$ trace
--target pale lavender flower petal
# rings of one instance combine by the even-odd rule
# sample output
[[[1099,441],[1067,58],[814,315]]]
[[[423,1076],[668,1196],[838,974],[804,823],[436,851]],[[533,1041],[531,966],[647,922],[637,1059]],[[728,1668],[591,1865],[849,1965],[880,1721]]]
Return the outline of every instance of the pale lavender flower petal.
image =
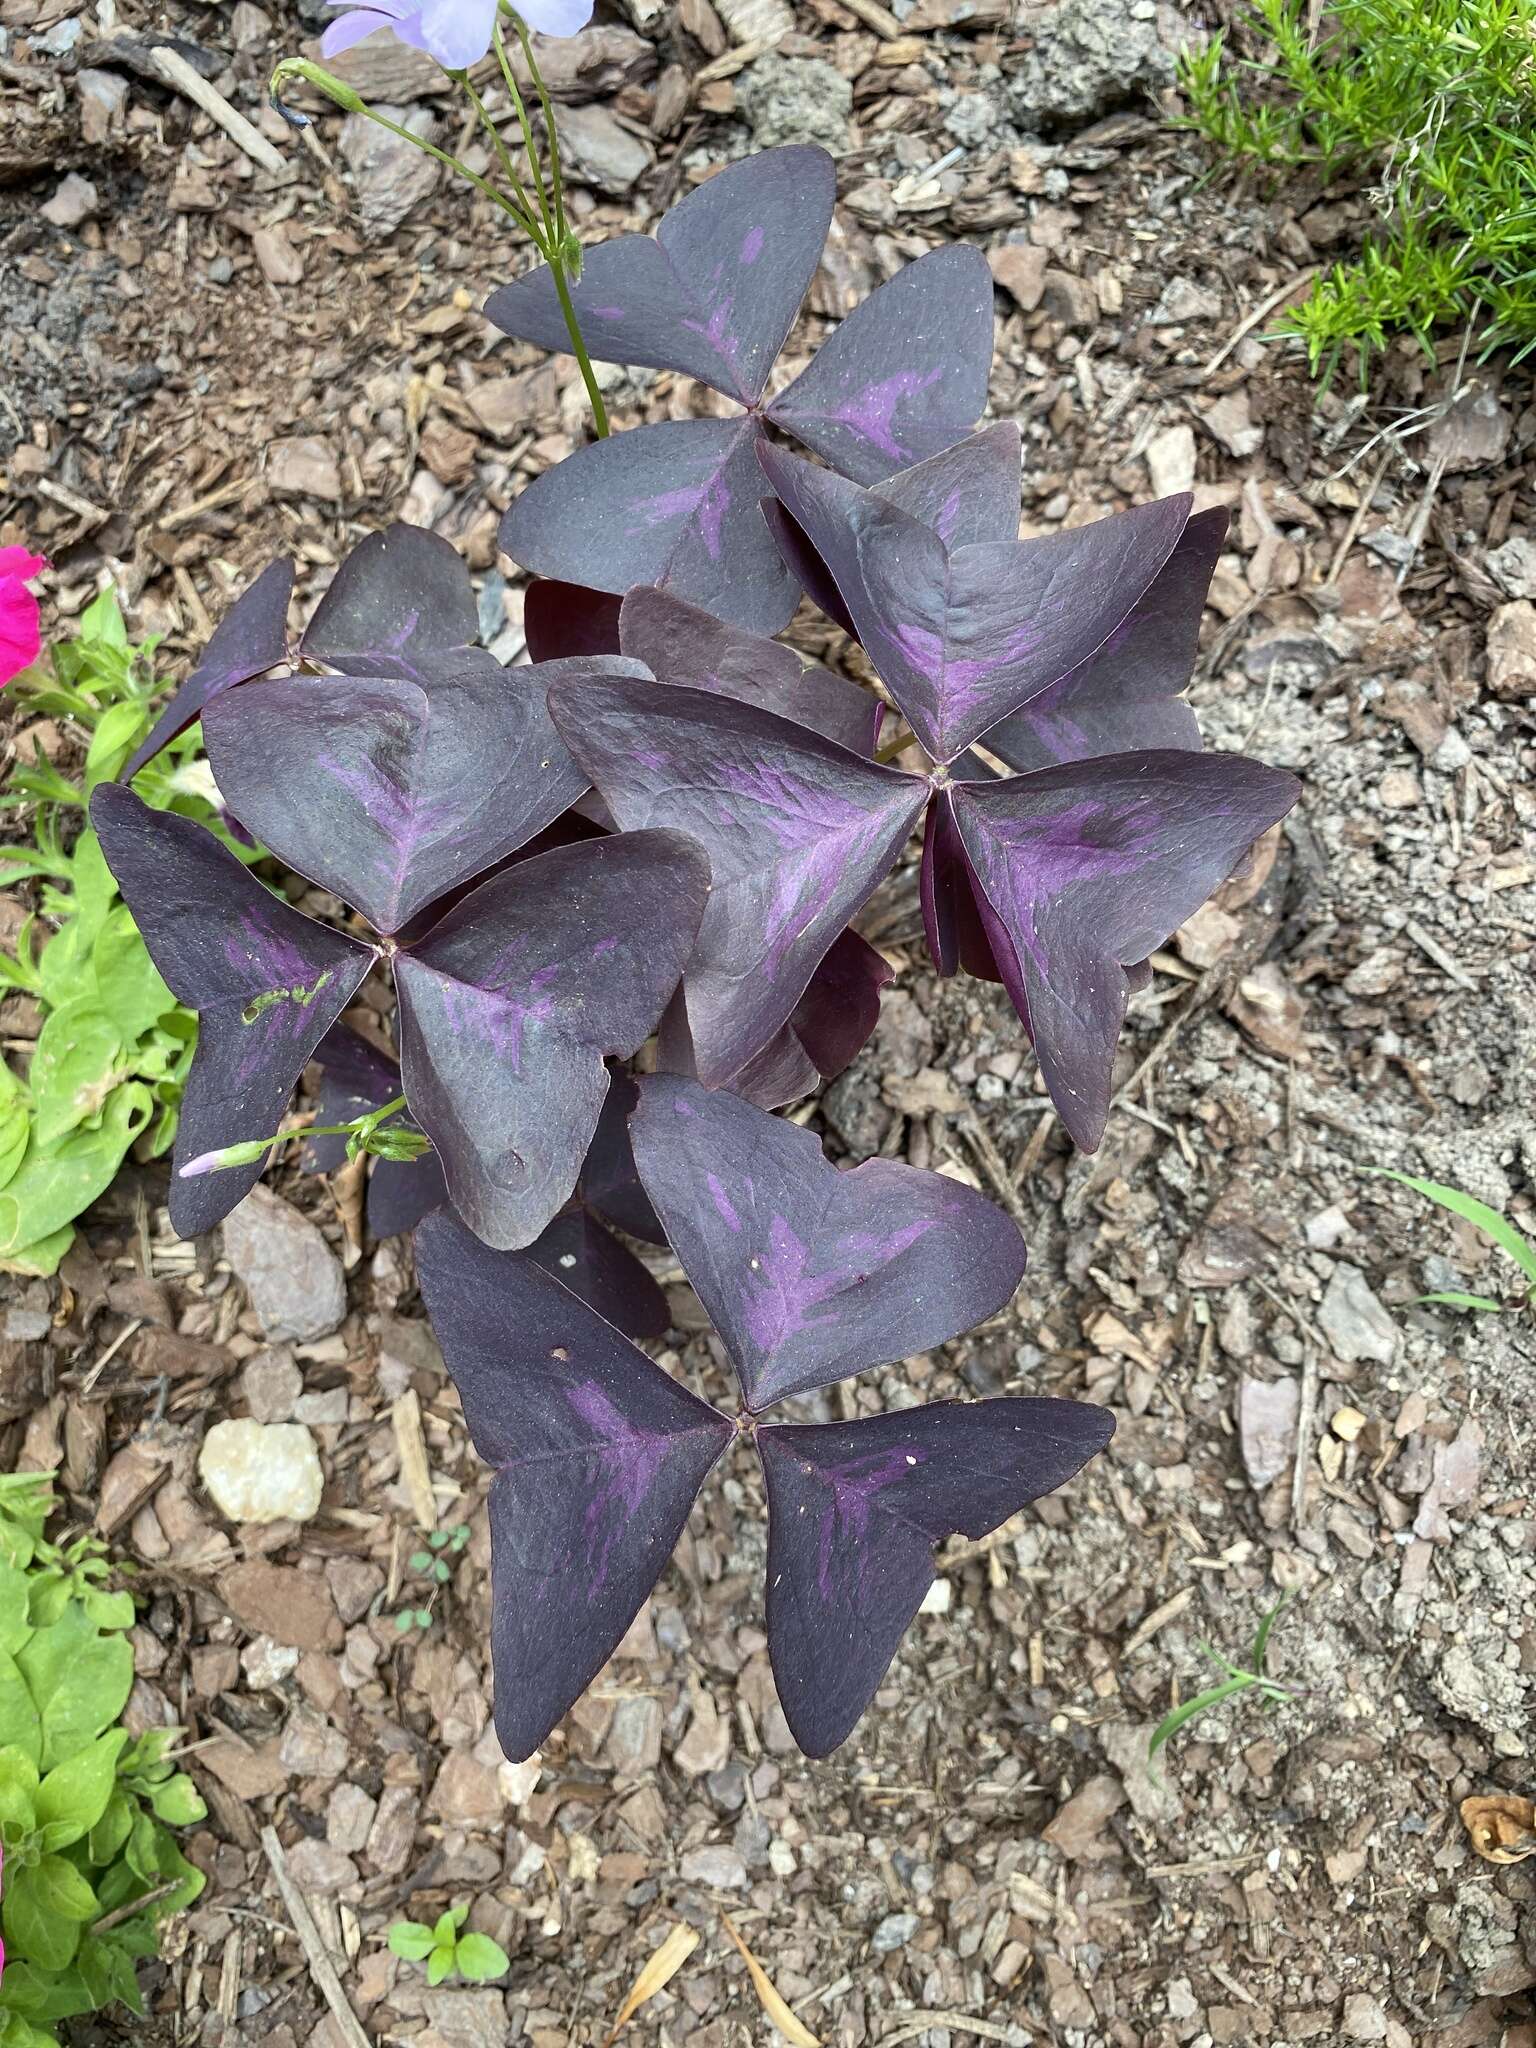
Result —
[[[539,33],[554,37],[567,37],[575,35],[590,21],[593,10],[592,0],[533,0],[529,5],[526,0],[520,10],[529,27]]]

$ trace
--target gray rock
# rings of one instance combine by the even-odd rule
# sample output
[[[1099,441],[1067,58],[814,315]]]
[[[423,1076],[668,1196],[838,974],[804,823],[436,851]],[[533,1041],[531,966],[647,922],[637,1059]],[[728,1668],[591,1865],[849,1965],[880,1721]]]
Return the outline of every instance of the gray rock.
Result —
[[[1221,315],[1223,308],[1221,298],[1214,292],[1200,286],[1187,277],[1174,277],[1165,287],[1149,318],[1149,324],[1155,327],[1169,326],[1216,319]]]
[[[250,1357],[241,1373],[241,1390],[254,1420],[264,1423],[282,1422],[292,1418],[295,1403],[303,1392],[303,1376],[290,1351],[282,1346],[261,1350]]]
[[[40,209],[42,217],[61,230],[72,230],[99,211],[99,200],[96,185],[72,171],[63,178],[53,195]]]
[[[329,1796],[326,1807],[327,1841],[333,1847],[347,1854],[355,1854],[361,1851],[367,1842],[376,1812],[376,1802],[359,1786],[349,1783],[337,1784]]]
[[[741,1856],[734,1848],[718,1845],[708,1845],[684,1853],[679,1868],[684,1882],[704,1885],[716,1889],[744,1889],[748,1882],[748,1874]]]
[[[386,1786],[380,1798],[376,1814],[367,1839],[366,1854],[375,1873],[383,1875],[395,1875],[404,1870],[412,1850],[420,1802],[416,1794],[404,1786]]]
[[[290,1874],[303,1890],[334,1895],[358,1883],[358,1869],[351,1857],[323,1840],[305,1837],[286,1852]]]
[[[1390,1365],[1396,1354],[1399,1339],[1396,1325],[1368,1286],[1360,1270],[1342,1262],[1335,1267],[1318,1314],[1318,1322],[1337,1358],[1349,1362],[1367,1359]]]
[[[129,90],[128,80],[117,72],[85,67],[76,75],[75,86],[79,101],[82,138],[91,147],[101,147],[123,125]]]
[[[769,52],[747,67],[737,81],[737,102],[752,131],[757,146],[764,149],[791,142],[819,143],[835,156],[845,153],[850,146],[849,121],[852,105],[852,84],[830,64],[820,59],[790,59]]]
[[[891,1953],[905,1946],[916,1932],[921,1923],[918,1914],[906,1912],[887,1915],[876,1927],[870,1943],[876,1953]]]
[[[199,1474],[218,1510],[233,1522],[259,1524],[290,1520],[304,1523],[319,1510],[324,1480],[315,1444],[308,1429],[298,1424],[264,1424],[248,1418],[218,1422],[207,1433],[199,1458]]]
[[[440,166],[413,145],[383,129],[364,114],[349,114],[343,125],[338,146],[352,175],[360,225],[369,239],[382,239],[392,233],[438,186]],[[375,110],[425,140],[436,141],[437,122],[427,109],[384,104]]]
[[[625,194],[656,161],[648,144],[619,123],[610,111],[599,103],[561,109],[558,128],[562,157],[570,166],[572,177],[613,195]]]
[[[1253,1487],[1263,1489],[1288,1468],[1296,1450],[1296,1427],[1300,1403],[1299,1382],[1289,1377],[1267,1381],[1245,1376],[1240,1385],[1238,1400],[1239,1439],[1244,1464]]]
[[[327,1584],[341,1620],[347,1624],[358,1621],[367,1611],[376,1596],[386,1585],[386,1575],[380,1567],[366,1560],[349,1557],[335,1557],[327,1561],[324,1570]]]
[[[313,1224],[264,1186],[256,1186],[223,1223],[224,1254],[246,1288],[252,1306],[268,1338],[313,1341],[337,1329],[347,1312],[346,1292],[342,1268]]]
[[[1536,539],[1524,534],[1515,534],[1487,555],[1486,564],[1490,573],[1512,599],[1536,599]]]
[[[278,1754],[279,1762],[287,1769],[305,1777],[339,1777],[347,1767],[349,1748],[346,1738],[324,1718],[307,1708],[297,1708],[290,1716],[282,1734]],[[331,1845],[349,1848],[360,1845],[335,1843]]]
[[[1009,92],[1017,113],[1027,124],[1085,118],[1141,97],[1144,88],[1170,83],[1175,73],[1175,51],[1190,32],[1175,8],[1150,0],[1060,0],[1058,5],[1030,12],[1031,47],[1018,57]]]
[[[508,2038],[507,2004],[503,1994],[493,1989],[461,1990],[427,1989],[422,2000],[428,2019],[428,2029],[415,2040],[429,2048],[504,2048]]]

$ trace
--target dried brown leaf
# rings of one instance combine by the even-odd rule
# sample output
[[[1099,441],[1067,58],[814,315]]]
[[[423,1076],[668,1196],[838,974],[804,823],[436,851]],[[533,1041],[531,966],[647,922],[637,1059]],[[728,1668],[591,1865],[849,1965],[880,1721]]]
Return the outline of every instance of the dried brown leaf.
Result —
[[[728,1915],[722,1912],[721,1918],[726,1931],[745,1963],[759,2002],[772,2023],[794,2048],[820,2048],[818,2037],[798,2018],[777,1990],[748,1947]]]
[[[1512,1795],[1470,1796],[1462,1801],[1459,1810],[1473,1847],[1479,1857],[1496,1864],[1513,1864],[1536,1854],[1536,1804],[1531,1799]]]
[[[650,1957],[633,1984],[604,2043],[604,2048],[609,2048],[627,2022],[641,2006],[665,1987],[698,1945],[701,1937],[695,1927],[679,1922]]]

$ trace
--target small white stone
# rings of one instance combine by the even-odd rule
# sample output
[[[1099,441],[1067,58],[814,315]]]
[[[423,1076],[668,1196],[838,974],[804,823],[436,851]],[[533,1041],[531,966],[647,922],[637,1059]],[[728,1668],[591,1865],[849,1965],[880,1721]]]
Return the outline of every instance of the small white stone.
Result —
[[[919,1613],[942,1615],[950,1611],[952,1591],[950,1581],[945,1577],[938,1577],[930,1586],[924,1596],[919,1609]]]
[[[324,1480],[313,1437],[306,1426],[294,1423],[262,1423],[248,1418],[218,1422],[207,1433],[199,1459],[199,1475],[218,1509],[232,1522],[267,1523],[285,1520],[307,1521],[319,1510]]]

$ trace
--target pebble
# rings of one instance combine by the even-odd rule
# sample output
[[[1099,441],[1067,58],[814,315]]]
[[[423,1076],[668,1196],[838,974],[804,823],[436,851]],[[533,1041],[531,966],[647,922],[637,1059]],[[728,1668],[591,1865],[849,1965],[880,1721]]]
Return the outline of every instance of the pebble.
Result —
[[[379,1800],[377,1812],[368,1835],[366,1854],[374,1872],[381,1875],[396,1875],[406,1867],[413,1847],[420,1802],[416,1794],[404,1786],[386,1786]]]
[[[871,1946],[879,1954],[893,1953],[906,1945],[917,1931],[920,1924],[919,1916],[914,1913],[892,1913],[883,1918],[873,1932]]]
[[[264,1423],[284,1422],[293,1417],[295,1403],[303,1392],[303,1374],[287,1348],[269,1348],[253,1353],[241,1373],[241,1392],[254,1420]]]
[[[262,1635],[257,1637],[242,1650],[239,1662],[249,1686],[253,1691],[267,1690],[278,1685],[295,1670],[301,1654],[296,1647],[280,1644],[268,1636]]]
[[[261,1524],[287,1520],[305,1522],[318,1512],[323,1490],[323,1476],[315,1443],[308,1429],[301,1424],[266,1424],[248,1418],[221,1421],[208,1430],[199,1458],[199,1474],[218,1510],[233,1522]]]
[[[1159,497],[1172,495],[1192,489],[1195,481],[1196,446],[1193,428],[1186,422],[1180,422],[1153,436],[1146,446],[1145,458],[1154,494]]]
[[[344,121],[339,139],[340,152],[351,173],[359,222],[366,237],[374,241],[388,237],[438,187],[440,172],[438,164],[409,142],[381,128],[367,115],[351,112]],[[374,109],[423,140],[436,141],[437,122],[426,108],[407,109],[386,103]]]
[[[748,1882],[748,1874],[742,1858],[735,1849],[721,1845],[709,1845],[686,1852],[681,1859],[680,1871],[684,1881],[724,1890],[745,1888]]]
[[[267,446],[266,481],[273,492],[280,496],[318,499],[338,503],[342,496],[342,482],[336,457],[328,443],[317,435],[277,439]],[[247,1200],[267,1191],[257,1189]]]
[[[361,1619],[386,1583],[385,1571],[372,1562],[350,1557],[335,1557],[327,1560],[324,1570],[327,1585],[339,1616],[346,1625]]]
[[[748,66],[736,81],[736,102],[752,130],[757,148],[764,149],[791,142],[819,143],[835,156],[849,150],[852,85],[834,66],[819,58],[791,59],[769,52]]]
[[[223,1223],[224,1254],[246,1288],[253,1309],[269,1339],[310,1342],[334,1332],[345,1317],[347,1305],[343,1270],[316,1227],[284,1200],[259,1184],[244,1199]]]
[[[1238,1401],[1239,1440],[1245,1469],[1255,1490],[1265,1488],[1288,1468],[1296,1450],[1296,1426],[1300,1404],[1300,1384],[1292,1377],[1269,1380],[1245,1377],[1240,1385]]]
[[[286,1851],[289,1872],[302,1890],[326,1894],[335,1894],[357,1883],[359,1875],[357,1867],[350,1855],[333,1847],[327,1840],[305,1837]]]
[[[327,1841],[332,1847],[350,1855],[362,1851],[367,1843],[377,1810],[376,1802],[359,1786],[349,1783],[337,1784],[329,1796],[326,1807]]]
[[[623,127],[605,107],[595,104],[563,107],[560,114],[559,133],[562,157],[570,162],[578,179],[614,196],[627,192],[655,163],[654,153],[642,139]]]
[[[1389,1365],[1396,1356],[1399,1334],[1391,1317],[1373,1293],[1359,1269],[1342,1262],[1335,1267],[1316,1318],[1337,1358],[1349,1362],[1367,1359]]]
[[[99,200],[96,186],[77,173],[70,172],[60,183],[53,195],[40,209],[43,218],[60,230],[73,230],[98,211]]]
[[[349,1746],[344,1735],[310,1709],[298,1707],[290,1716],[279,1743],[278,1760],[286,1769],[305,1777],[339,1777],[348,1765]]]

